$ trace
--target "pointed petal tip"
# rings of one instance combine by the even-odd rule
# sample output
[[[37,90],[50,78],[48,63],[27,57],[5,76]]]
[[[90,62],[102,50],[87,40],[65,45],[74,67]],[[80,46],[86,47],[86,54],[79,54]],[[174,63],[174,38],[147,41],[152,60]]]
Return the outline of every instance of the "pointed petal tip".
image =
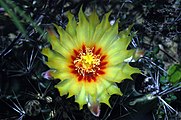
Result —
[[[86,92],[84,86],[82,86],[82,88],[79,93],[79,94],[75,96],[75,103],[76,101],[79,105],[79,108],[80,110],[84,108],[83,107],[86,103],[87,105],[87,97]]]
[[[84,105],[86,104],[84,103],[80,103],[80,102],[75,100],[76,104],[77,102],[79,106],[79,110],[82,110]]]
[[[43,55],[47,56],[49,55],[47,55],[50,49],[48,47],[44,47],[41,52]]]

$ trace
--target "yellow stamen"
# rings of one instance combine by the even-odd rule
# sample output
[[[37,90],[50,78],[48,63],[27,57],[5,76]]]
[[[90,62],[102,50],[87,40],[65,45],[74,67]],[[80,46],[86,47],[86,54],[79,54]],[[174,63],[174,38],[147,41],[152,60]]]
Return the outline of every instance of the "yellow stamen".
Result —
[[[74,59],[74,64],[79,74],[85,76],[85,73],[91,73],[95,74],[96,70],[100,68],[97,66],[99,66],[101,61],[100,60],[100,55],[96,55],[92,52],[94,48],[94,47],[91,49],[87,47],[86,46],[85,51],[84,53],[82,49],[79,54],[75,60]]]

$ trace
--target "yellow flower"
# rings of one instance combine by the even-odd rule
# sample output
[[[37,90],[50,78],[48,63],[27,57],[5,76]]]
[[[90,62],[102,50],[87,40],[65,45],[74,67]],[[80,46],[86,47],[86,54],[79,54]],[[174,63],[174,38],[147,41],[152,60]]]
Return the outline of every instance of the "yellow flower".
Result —
[[[109,19],[110,12],[104,15],[101,21],[100,21],[95,11],[89,16],[86,16],[81,9],[78,14],[79,22],[76,21],[73,15],[69,12],[67,15],[69,20],[65,30],[61,27],[56,25],[55,26],[59,34],[59,38],[50,30],[48,31],[49,35],[49,40],[52,46],[52,49],[47,48],[43,48],[42,53],[48,57],[48,61],[46,63],[52,70],[50,74],[55,78],[62,80],[55,87],[58,89],[61,96],[68,94],[70,95],[68,97],[75,95],[75,100],[79,105],[82,110],[83,105],[89,103],[104,103],[110,106],[109,99],[112,94],[122,95],[121,91],[117,86],[115,82],[119,83],[125,78],[131,79],[131,74],[141,72],[136,68],[131,67],[128,63],[124,62],[128,58],[133,57],[135,50],[126,50],[132,38],[130,31],[131,27],[125,30],[118,33],[118,21],[115,22],[114,25],[110,25]]]

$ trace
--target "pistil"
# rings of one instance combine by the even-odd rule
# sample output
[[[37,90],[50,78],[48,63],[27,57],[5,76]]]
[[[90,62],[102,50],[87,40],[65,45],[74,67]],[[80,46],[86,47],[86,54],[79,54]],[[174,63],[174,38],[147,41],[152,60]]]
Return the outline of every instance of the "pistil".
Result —
[[[93,73],[91,74],[96,74],[96,70],[99,70],[100,69],[99,66],[101,62],[100,57],[100,55],[96,55],[93,53],[94,47],[91,48],[93,49],[91,49],[87,47],[85,47],[85,51],[83,50],[80,51],[79,54],[74,61],[75,69],[79,74],[79,75],[86,76],[88,74]]]

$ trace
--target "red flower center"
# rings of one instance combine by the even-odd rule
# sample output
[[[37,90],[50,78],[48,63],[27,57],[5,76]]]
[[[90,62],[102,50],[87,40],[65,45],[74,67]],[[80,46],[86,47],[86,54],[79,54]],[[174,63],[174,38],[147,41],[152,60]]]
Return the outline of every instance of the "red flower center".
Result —
[[[101,54],[101,48],[97,49],[96,48],[96,47],[89,48],[84,45],[82,45],[82,49],[78,50],[74,50],[74,55],[71,56],[72,61],[70,66],[69,67],[71,68],[71,72],[77,76],[78,77],[78,81],[82,81],[82,80],[90,82],[92,81],[96,81],[97,76],[99,76],[105,74],[104,69],[106,68],[106,64],[109,62],[106,62],[105,57],[106,59],[106,55]]]

